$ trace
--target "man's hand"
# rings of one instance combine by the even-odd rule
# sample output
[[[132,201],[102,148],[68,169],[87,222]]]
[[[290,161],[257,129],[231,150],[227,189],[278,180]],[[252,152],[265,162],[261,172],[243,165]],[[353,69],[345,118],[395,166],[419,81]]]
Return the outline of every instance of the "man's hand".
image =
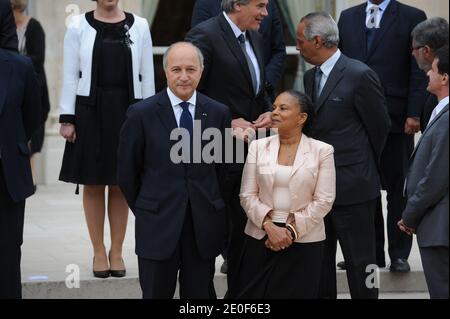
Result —
[[[256,127],[251,123],[242,118],[240,118],[232,121],[232,125],[233,137],[234,135],[237,139],[244,140],[247,144],[256,134]]]
[[[412,228],[407,227],[404,222],[403,219],[399,221],[398,224],[397,224],[401,231],[402,231],[408,234],[408,235],[412,235],[415,234],[416,230]]]
[[[271,128],[272,124],[272,112],[267,112],[265,113],[260,115],[258,119],[253,123],[254,125],[257,129],[262,128]]]
[[[70,125],[64,124],[62,124],[60,128],[60,135],[64,138],[69,142],[71,143],[75,143],[76,137],[76,133],[75,126],[71,124]]]
[[[420,125],[420,120],[413,118],[409,117],[411,118],[407,118],[405,125],[405,134],[412,135],[413,135],[419,132],[421,128]]]

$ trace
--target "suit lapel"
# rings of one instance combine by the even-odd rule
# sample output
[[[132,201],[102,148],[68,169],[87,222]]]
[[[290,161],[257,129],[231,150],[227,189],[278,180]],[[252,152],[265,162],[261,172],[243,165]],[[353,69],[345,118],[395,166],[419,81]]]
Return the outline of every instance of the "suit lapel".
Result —
[[[171,103],[166,90],[163,90],[160,94],[158,103],[159,107],[159,111],[158,114],[162,122],[170,134],[174,129],[178,128],[178,127]]]
[[[305,74],[304,79],[305,91],[306,95],[307,95],[312,98],[313,93],[314,77],[314,69],[312,69]]]
[[[8,91],[8,88],[10,80],[11,72],[12,70],[11,65],[8,61],[6,54],[3,53],[1,49],[0,50],[0,116],[1,116],[6,103],[6,95]]]
[[[385,35],[391,28],[396,20],[398,15],[398,4],[396,1],[392,0],[386,9],[386,11],[383,15],[382,19],[380,23],[380,28],[376,34],[371,48],[367,55],[366,63],[375,51],[377,47],[381,42]]]
[[[264,60],[263,52],[261,52],[260,47],[255,45],[255,41],[253,39],[254,33],[249,31],[247,33],[250,43],[256,56],[260,71],[260,85],[259,90],[256,95],[258,95],[264,88],[264,73],[265,67],[264,63],[265,59]]]
[[[344,55],[342,54],[331,72],[327,81],[323,89],[318,101],[315,106],[316,108],[316,112],[318,112],[328,98],[329,96],[338,84],[342,78],[343,77],[346,64]]]
[[[201,121],[201,129],[202,133],[207,127],[207,121],[208,113],[207,115],[205,104],[203,99],[200,93],[197,92],[197,99],[195,111],[195,120],[197,121]]]
[[[244,74],[247,79],[248,85],[252,92],[254,92],[253,85],[249,68],[247,61],[237,39],[234,34],[232,29],[228,22],[221,13],[219,16],[219,22],[223,31],[222,35],[225,41],[229,47],[235,57],[238,61]]]
[[[291,177],[304,165],[308,157],[308,153],[310,152],[310,147],[308,137],[304,134],[301,139],[301,141],[297,151],[291,175]]]
[[[448,112],[449,108],[449,105],[447,105],[433,120],[433,121],[429,123],[429,124],[423,133],[416,146],[410,158],[412,160],[414,157],[418,148],[420,145],[423,139],[423,138],[431,128],[434,124],[435,125],[438,120],[442,117],[444,113]]]
[[[279,137],[280,136],[276,135],[271,139],[270,139],[266,149],[268,156],[268,162],[267,164],[269,169],[271,170],[265,173],[268,174],[269,178],[269,189],[273,189],[274,183],[275,178],[276,166],[278,162],[278,158],[280,147],[280,142]]]
[[[366,4],[362,4],[358,9],[356,12],[355,17],[355,21],[356,25],[360,25],[364,27],[358,28],[354,28],[353,30],[355,34],[354,35],[354,40],[351,40],[357,42],[360,48],[359,49],[360,55],[361,53],[361,58],[363,58],[367,56],[367,45],[366,22]]]

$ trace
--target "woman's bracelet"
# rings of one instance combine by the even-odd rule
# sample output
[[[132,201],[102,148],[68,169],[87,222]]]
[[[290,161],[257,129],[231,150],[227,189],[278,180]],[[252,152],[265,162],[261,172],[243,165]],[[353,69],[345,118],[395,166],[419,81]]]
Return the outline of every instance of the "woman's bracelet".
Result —
[[[294,225],[290,224],[287,224],[286,227],[288,229],[292,236],[293,240],[297,240],[298,238],[298,234],[297,230],[296,230]]]
[[[262,225],[262,230],[266,231],[265,230],[265,226],[270,223],[272,223],[272,222],[271,218],[266,218]]]

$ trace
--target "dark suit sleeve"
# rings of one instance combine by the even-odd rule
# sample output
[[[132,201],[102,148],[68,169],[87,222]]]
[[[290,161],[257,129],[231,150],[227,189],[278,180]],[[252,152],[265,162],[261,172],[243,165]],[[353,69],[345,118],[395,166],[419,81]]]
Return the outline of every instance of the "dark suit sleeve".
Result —
[[[202,79],[198,87],[199,92],[204,88],[204,84],[207,80],[210,68],[213,55],[212,45],[208,36],[201,27],[197,27],[190,30],[186,36],[185,41],[192,43],[200,49],[204,57],[204,68],[203,72]]]
[[[39,22],[33,19],[31,19],[27,31],[27,37],[26,44],[27,56],[31,58],[33,62],[36,72],[41,72],[45,61],[45,34],[43,29]]]
[[[418,66],[415,58],[409,53],[410,63],[410,80],[408,100],[408,117],[421,117],[424,105],[426,101],[428,95],[426,90],[428,82],[428,79],[426,75]],[[415,26],[426,19],[426,15],[423,11],[419,11],[414,18],[412,25]]]
[[[136,200],[138,196],[141,183],[140,177],[143,170],[144,152],[144,145],[145,145],[143,125],[141,116],[137,110],[132,106],[127,113],[127,117],[122,127],[120,135],[118,153],[118,183],[132,211],[134,211]]]
[[[12,13],[11,4],[9,0],[0,0],[0,48],[16,51],[18,51],[18,40],[16,31],[16,27],[13,14]]]
[[[228,165],[226,162],[226,152],[227,148],[225,143],[229,139],[226,139],[226,134],[232,134],[229,130],[231,127],[231,114],[227,107],[225,107],[223,113],[223,117],[222,124],[220,128],[221,129],[222,143],[222,163],[216,165],[216,171],[219,183],[220,190],[222,198],[227,198],[225,197],[226,191],[226,178],[228,170]]]
[[[39,88],[37,80],[37,76],[30,60],[29,64],[27,64],[25,81],[26,81],[23,104],[22,105],[22,114],[23,122],[27,139],[29,141],[40,126],[42,122],[41,115],[41,101],[39,92]]]
[[[212,1],[206,0],[196,0],[192,13],[191,26],[193,28],[202,22],[207,20],[217,15],[215,13],[216,10],[212,10],[212,6],[216,5],[217,9],[217,12],[220,12],[220,6],[218,2],[216,1],[218,3],[213,3]]]
[[[287,55],[286,52],[286,47],[284,42],[284,38],[282,25],[277,7],[273,2],[271,2],[272,16],[272,21],[271,40],[271,57],[269,62],[267,63],[266,68],[267,81],[275,88],[278,84],[282,76]]]
[[[449,181],[448,182],[449,170],[448,162],[449,154],[449,135],[448,128],[436,131],[433,137],[433,147],[429,162],[424,171],[422,179],[419,182],[413,195],[408,198],[407,204],[403,214],[403,219],[406,226],[416,229],[429,208],[434,206],[448,193]]]
[[[380,81],[376,73],[369,69],[363,73],[362,77],[359,81],[359,86],[356,90],[355,101],[355,107],[366,129],[377,163],[379,163],[380,157],[390,130],[391,123],[387,108],[387,104]]]

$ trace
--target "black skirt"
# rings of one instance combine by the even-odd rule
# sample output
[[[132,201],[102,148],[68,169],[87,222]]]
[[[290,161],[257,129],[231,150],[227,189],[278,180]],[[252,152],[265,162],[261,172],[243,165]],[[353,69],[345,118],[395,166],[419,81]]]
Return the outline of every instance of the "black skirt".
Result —
[[[278,252],[273,252],[265,247],[266,236],[263,240],[257,240],[250,236],[246,235],[245,241],[240,259],[235,292],[229,292],[228,298],[233,299],[317,299],[318,297],[324,242],[306,243],[295,243],[285,250]]]
[[[117,153],[120,130],[125,118],[126,113],[129,103],[129,94],[128,90],[119,88],[113,89],[97,89],[97,103],[93,106],[77,102],[75,114],[76,120],[76,140],[74,144],[67,141],[60,176],[60,180],[66,182],[84,185],[117,185]]]

